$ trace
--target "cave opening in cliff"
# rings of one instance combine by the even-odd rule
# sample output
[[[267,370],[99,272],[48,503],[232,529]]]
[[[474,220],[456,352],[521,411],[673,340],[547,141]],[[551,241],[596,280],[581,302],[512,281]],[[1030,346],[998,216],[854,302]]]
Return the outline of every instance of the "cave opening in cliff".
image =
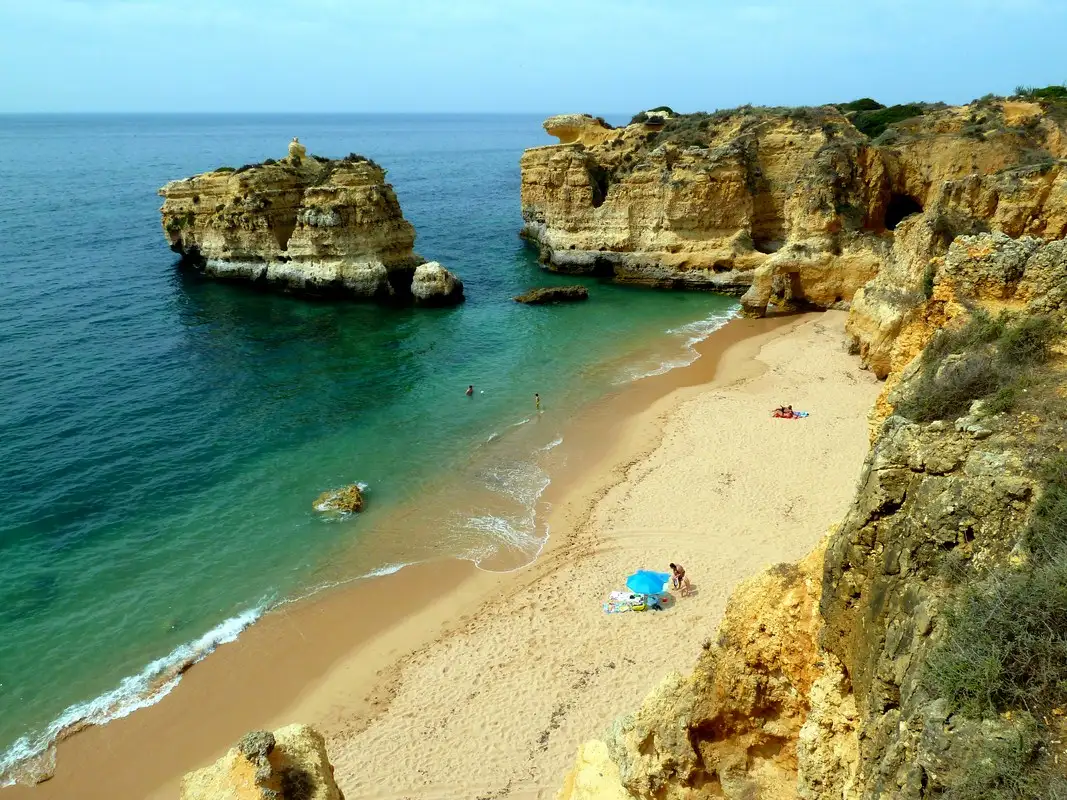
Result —
[[[784,242],[779,238],[775,238],[759,237],[753,236],[753,247],[757,252],[765,254],[772,254],[783,248]]]
[[[919,214],[923,213],[923,208],[918,200],[908,195],[893,193],[886,211],[885,226],[888,230],[895,230],[898,224],[905,218],[914,214]]]
[[[595,257],[591,274],[595,277],[602,278],[615,278],[615,263],[609,258],[602,256]]]
[[[587,165],[587,172],[589,177],[591,190],[591,200],[593,208],[598,208],[604,203],[611,184],[611,176],[607,170],[598,164],[593,163]]]
[[[290,217],[276,217],[269,222],[269,228],[281,250],[287,250],[288,242],[295,230],[296,224],[296,218],[295,213]]]

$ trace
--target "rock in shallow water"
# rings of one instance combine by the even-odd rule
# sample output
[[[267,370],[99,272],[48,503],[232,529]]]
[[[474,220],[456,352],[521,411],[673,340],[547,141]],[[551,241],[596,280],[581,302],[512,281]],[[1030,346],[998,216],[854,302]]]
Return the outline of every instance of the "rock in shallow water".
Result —
[[[336,511],[348,513],[363,511],[364,501],[361,488],[356,483],[336,490],[331,490],[323,493],[313,502],[313,508],[318,511]]]
[[[525,304],[534,305],[562,302],[574,302],[588,300],[588,290],[582,286],[572,285],[570,286],[546,287],[533,289],[523,294],[512,298],[517,302]]]
[[[445,268],[437,262],[429,262],[416,267],[411,284],[411,292],[416,306],[450,306],[464,301],[463,284],[455,274]]]

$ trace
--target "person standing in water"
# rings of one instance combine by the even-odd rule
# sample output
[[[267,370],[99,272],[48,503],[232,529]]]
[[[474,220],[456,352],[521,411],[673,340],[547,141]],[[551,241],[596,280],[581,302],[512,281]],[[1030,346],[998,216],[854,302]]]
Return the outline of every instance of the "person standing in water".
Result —
[[[473,395],[474,391],[474,389],[473,385],[469,385],[466,390],[465,395],[469,397]]]
[[[535,400],[535,410],[540,411],[541,409],[541,400],[539,394],[536,392],[534,396]]]

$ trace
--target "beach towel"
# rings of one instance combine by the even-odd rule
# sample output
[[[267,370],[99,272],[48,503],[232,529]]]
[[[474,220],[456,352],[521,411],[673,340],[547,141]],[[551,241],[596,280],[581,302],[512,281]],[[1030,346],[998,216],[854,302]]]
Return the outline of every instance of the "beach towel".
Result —
[[[648,607],[648,602],[646,596],[624,591],[612,591],[609,597],[609,601],[603,604],[603,609],[605,613],[623,613],[629,611],[645,611]]]
[[[603,604],[603,609],[605,613],[621,613],[633,611],[635,612],[647,610],[647,606],[643,600],[639,601],[610,601]]]
[[[803,411],[795,411],[790,415],[776,411],[772,413],[772,417],[783,419],[797,419],[809,417],[809,412]]]
[[[622,591],[613,591],[609,596],[609,601],[603,604],[603,612],[608,613],[622,613],[630,611],[663,610],[663,605],[669,595],[658,596],[654,595],[643,595]]]

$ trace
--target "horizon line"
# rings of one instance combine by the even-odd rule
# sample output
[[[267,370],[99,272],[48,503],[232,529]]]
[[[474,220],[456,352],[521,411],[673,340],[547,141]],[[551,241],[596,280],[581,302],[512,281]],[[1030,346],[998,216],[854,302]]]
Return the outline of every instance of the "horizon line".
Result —
[[[25,110],[11,111],[0,110],[0,116],[89,116],[146,115],[229,116],[252,115],[349,115],[382,116],[386,115],[405,116],[426,115],[449,116],[519,116],[548,114],[548,116],[571,113],[589,113],[585,112],[503,111],[262,111],[186,111],[134,110],[37,110],[29,111]],[[609,112],[601,112],[601,114],[624,115],[632,112]]]

